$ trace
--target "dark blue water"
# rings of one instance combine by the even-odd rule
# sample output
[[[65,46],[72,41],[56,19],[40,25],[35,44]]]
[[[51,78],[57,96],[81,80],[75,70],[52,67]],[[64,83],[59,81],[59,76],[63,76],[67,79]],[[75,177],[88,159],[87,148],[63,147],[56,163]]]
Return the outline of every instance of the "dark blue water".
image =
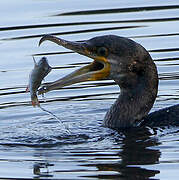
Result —
[[[87,58],[74,53],[68,53],[69,51],[48,41],[38,48],[38,43],[41,36],[48,33],[56,35],[68,40],[82,40],[91,38],[98,35],[113,34],[131,38],[141,44],[149,51],[157,66],[160,80],[158,97],[152,111],[179,103],[179,56],[178,52],[179,20],[179,4],[177,0],[158,2],[153,0],[148,2],[138,0],[132,1],[88,1],[76,0],[62,1],[58,0],[50,1],[16,0],[0,1],[0,43],[1,47],[0,76],[0,178],[79,179],[167,179],[178,180],[179,158],[179,135],[178,128],[174,127],[163,129],[135,129],[125,133],[120,133],[101,126],[105,113],[118,96],[119,92],[119,87],[109,80],[83,83],[67,87],[58,91],[46,93],[46,102],[40,97],[42,106],[55,114],[70,129],[71,135],[65,132],[58,120],[38,109],[31,106],[30,95],[24,92],[28,83],[29,73],[33,67],[32,54],[38,61],[43,55],[47,57],[50,64],[55,69],[45,78],[45,82],[55,80],[92,61]]]

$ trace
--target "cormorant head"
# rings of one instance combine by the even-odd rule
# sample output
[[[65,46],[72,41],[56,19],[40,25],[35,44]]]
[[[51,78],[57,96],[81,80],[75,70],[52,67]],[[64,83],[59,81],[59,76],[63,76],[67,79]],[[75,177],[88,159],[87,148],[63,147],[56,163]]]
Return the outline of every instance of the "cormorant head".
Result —
[[[39,90],[39,94],[53,90],[58,89],[64,86],[70,85],[76,83],[87,81],[93,81],[103,79],[112,79],[123,89],[130,88],[134,88],[140,79],[142,79],[142,74],[145,74],[146,70],[148,64],[152,64],[153,62],[149,54],[142,46],[130,39],[113,35],[99,36],[86,41],[78,42],[67,41],[63,39],[50,35],[45,35],[40,39],[39,46],[43,42],[47,40],[51,41],[66,48],[78,53],[84,55],[93,59],[92,63],[79,69],[68,75],[45,86]],[[155,72],[156,70],[154,66]]]

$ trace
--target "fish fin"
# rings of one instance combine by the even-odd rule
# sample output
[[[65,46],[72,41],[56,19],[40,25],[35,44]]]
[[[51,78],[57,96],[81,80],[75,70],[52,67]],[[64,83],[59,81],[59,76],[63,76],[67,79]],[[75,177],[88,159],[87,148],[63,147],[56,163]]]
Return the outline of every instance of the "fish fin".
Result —
[[[30,91],[29,88],[29,86],[27,86],[26,89],[26,93]]]
[[[32,58],[33,56],[34,66],[38,66],[36,61],[33,55]]]
[[[37,106],[40,107],[40,104],[37,97],[33,97],[35,98],[32,98],[31,103],[32,101],[32,106],[35,107]]]

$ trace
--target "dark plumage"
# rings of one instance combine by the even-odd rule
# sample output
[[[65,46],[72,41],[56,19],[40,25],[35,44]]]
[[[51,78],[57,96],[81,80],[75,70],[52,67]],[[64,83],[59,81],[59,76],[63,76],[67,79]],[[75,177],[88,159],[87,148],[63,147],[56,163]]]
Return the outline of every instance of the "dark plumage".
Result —
[[[162,109],[159,110],[151,113],[145,117],[143,119],[143,123],[142,121],[141,126],[148,126],[153,128],[154,127],[174,126],[179,126],[179,105],[175,105],[173,106],[172,106]]]
[[[118,98],[108,111],[104,119],[104,125],[108,127],[116,129],[123,128],[127,128],[138,125],[144,126],[145,125],[155,127],[153,126],[179,125],[179,105],[174,106],[149,114],[148,114],[152,107],[156,98],[158,90],[158,78],[157,69],[150,55],[147,50],[136,42],[127,38],[111,35],[95,37],[89,40],[81,42],[73,42],[64,40],[50,35],[45,35],[40,41],[40,45],[44,40],[49,40],[61,45],[78,53],[89,57],[95,60],[89,65],[85,66],[65,77],[47,85],[45,88],[40,89],[40,93],[49,91],[60,88],[67,85],[85,81],[97,80],[106,78],[113,79],[120,88],[120,94]]]

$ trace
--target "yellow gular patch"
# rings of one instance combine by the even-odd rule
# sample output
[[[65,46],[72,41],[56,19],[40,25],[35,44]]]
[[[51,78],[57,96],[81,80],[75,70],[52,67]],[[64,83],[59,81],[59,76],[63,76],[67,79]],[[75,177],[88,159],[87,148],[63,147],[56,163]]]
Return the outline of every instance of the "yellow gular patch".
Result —
[[[88,80],[92,80],[93,81],[103,79],[109,76],[110,72],[110,64],[106,58],[105,57],[97,56],[99,57],[95,58],[95,61],[102,62],[104,66],[102,69],[97,71],[93,74],[92,75]]]

